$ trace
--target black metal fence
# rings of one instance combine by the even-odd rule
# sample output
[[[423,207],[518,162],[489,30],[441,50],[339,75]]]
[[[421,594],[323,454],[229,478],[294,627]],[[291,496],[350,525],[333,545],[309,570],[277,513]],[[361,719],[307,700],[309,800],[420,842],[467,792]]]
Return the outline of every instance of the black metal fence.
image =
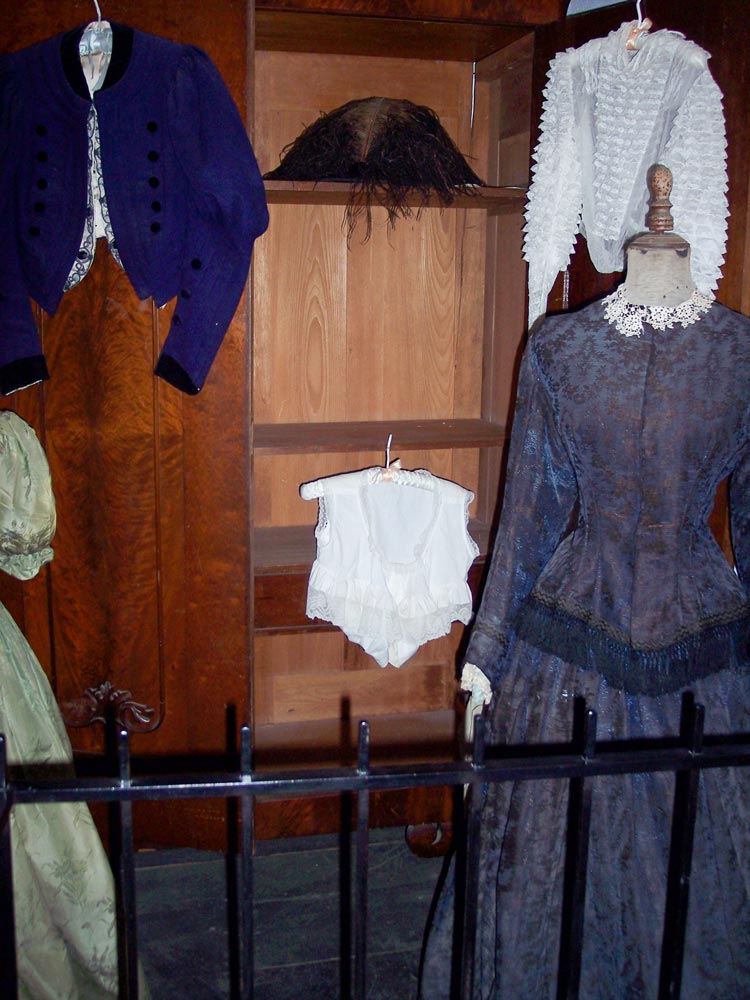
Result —
[[[230,942],[231,997],[245,1000],[253,997],[253,877],[254,809],[256,801],[268,795],[287,797],[347,794],[356,798],[355,867],[351,899],[341,902],[354,916],[353,970],[342,977],[353,1000],[366,999],[369,799],[374,792],[432,786],[477,787],[493,782],[553,779],[569,781],[566,859],[557,989],[558,1000],[576,1000],[579,993],[591,803],[591,777],[664,771],[676,774],[658,1000],[679,1000],[697,800],[701,769],[750,765],[750,733],[707,736],[703,734],[704,709],[688,694],[683,697],[681,728],[678,738],[596,742],[596,713],[577,701],[571,742],[561,747],[486,748],[483,721],[476,722],[472,760],[401,766],[371,766],[368,723],[360,722],[357,766],[262,772],[252,768],[250,731],[242,729],[239,770],[223,773],[133,777],[127,732],[120,732],[117,739],[118,774],[114,777],[93,777],[64,780],[9,780],[4,737],[0,736],[0,994],[1,998],[17,996],[9,812],[16,803],[76,801],[112,803],[116,816],[114,865],[117,900],[120,998],[137,1000],[137,931],[132,803],[136,801],[218,797],[236,801],[240,817],[234,881],[227,894],[234,909]],[[468,795],[458,845],[462,874],[454,957],[455,997],[471,996],[479,873],[478,843],[481,795]]]

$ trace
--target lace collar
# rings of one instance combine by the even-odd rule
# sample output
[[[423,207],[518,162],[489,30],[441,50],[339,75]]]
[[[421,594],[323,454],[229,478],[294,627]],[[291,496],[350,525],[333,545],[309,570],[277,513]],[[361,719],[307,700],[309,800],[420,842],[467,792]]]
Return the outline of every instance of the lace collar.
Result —
[[[642,335],[644,322],[657,330],[671,329],[676,325],[685,328],[702,318],[709,310],[714,300],[714,296],[702,293],[696,289],[689,299],[673,307],[636,305],[626,299],[624,285],[620,285],[612,294],[603,299],[605,319],[626,337],[638,336]]]

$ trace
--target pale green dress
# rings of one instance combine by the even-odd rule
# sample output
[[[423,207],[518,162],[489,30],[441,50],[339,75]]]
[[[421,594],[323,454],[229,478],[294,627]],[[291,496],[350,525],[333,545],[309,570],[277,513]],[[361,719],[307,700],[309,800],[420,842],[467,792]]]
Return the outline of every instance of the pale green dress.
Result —
[[[23,1000],[99,1000],[117,997],[117,954],[113,881],[109,863],[86,804],[19,804],[10,812],[19,996]],[[50,545],[55,529],[55,505],[46,457],[32,428],[13,412],[0,411],[0,568],[20,579],[30,579],[54,556]],[[72,773],[72,751],[59,709],[44,671],[8,611],[0,603],[0,731],[6,736],[12,775],[38,774],[37,765],[59,765],[64,773]]]

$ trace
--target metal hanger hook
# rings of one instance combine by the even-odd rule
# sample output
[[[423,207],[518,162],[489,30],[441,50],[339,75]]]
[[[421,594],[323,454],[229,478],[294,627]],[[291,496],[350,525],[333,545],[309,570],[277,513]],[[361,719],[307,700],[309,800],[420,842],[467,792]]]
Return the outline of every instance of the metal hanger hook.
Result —
[[[102,19],[100,4],[99,5],[98,0],[93,0],[96,9],[97,15],[97,19],[98,23],[101,23]]]
[[[638,21],[639,26],[643,24],[642,7],[642,0],[636,0],[636,4]]]

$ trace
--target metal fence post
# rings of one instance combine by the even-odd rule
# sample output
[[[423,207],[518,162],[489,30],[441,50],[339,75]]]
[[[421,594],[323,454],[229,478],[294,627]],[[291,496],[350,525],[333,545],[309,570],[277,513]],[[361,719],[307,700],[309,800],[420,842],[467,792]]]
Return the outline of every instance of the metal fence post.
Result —
[[[132,801],[123,797],[118,803],[116,836],[119,850],[115,872],[118,945],[118,965],[121,1000],[138,1000],[138,968],[135,869],[132,812]],[[128,789],[131,783],[131,774],[128,732],[122,728],[118,734],[117,745],[119,788]]]
[[[240,997],[244,1000],[252,1000],[254,987],[254,864],[253,860],[254,840],[254,794],[243,794],[240,801],[241,833],[240,884],[238,892],[239,908],[239,917],[237,924],[239,939],[237,943],[239,963]],[[240,766],[242,781],[246,783],[252,781],[252,754],[251,735],[249,727],[243,726],[241,730],[241,755]]]
[[[486,785],[472,783],[468,791],[468,812],[466,824],[465,892],[463,898],[463,935],[461,955],[462,974],[461,979],[461,997],[472,997],[473,993],[475,969],[480,853],[481,806]],[[484,766],[486,719],[481,715],[475,719],[473,738],[472,766],[475,771]]]
[[[364,787],[357,792],[357,834],[356,857],[355,898],[355,941],[354,1000],[366,1000],[367,929],[368,886],[369,870],[369,791]],[[370,736],[369,723],[360,720],[358,738],[358,754],[357,771],[359,775],[367,775],[370,769]]]
[[[557,1000],[578,1000],[581,974],[588,854],[589,849],[592,794],[591,782],[581,777],[572,777],[569,782],[569,793],[560,944],[557,991]],[[586,709],[585,699],[578,697],[574,703],[573,743],[585,762],[594,757],[597,725],[596,711]]]
[[[693,846],[700,776],[699,768],[690,767],[676,773],[662,948],[660,973],[659,1000],[679,1000],[681,988]],[[680,739],[693,759],[702,753],[705,709],[702,705],[696,705],[692,691],[683,694]]]

